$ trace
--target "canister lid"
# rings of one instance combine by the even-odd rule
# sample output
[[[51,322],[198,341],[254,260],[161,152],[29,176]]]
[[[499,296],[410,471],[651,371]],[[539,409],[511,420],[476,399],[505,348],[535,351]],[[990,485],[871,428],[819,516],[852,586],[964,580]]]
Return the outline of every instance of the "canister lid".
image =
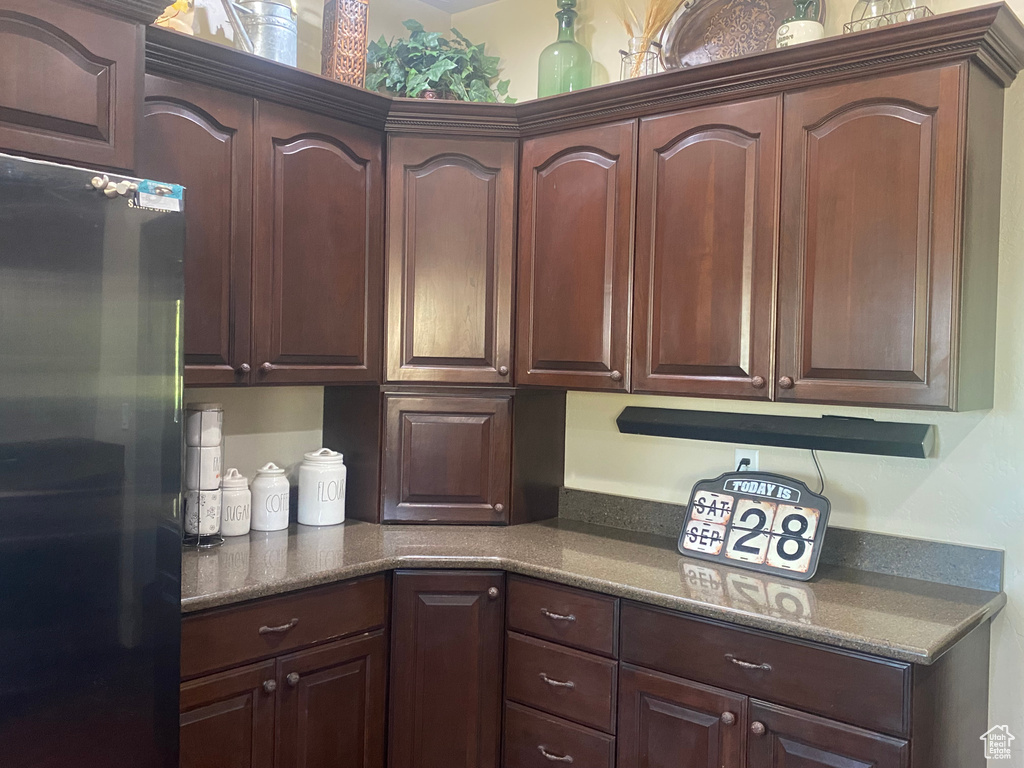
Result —
[[[285,470],[279,467],[272,462],[271,462],[257,470],[257,475],[265,475],[280,476],[285,474]]]
[[[244,476],[235,468],[229,468],[221,480],[221,489],[246,489],[248,486],[248,479]]]
[[[323,448],[317,451],[304,454],[306,461],[311,463],[320,464],[332,464],[343,463],[343,454],[339,453],[327,448]]]
[[[186,405],[186,411],[222,411],[224,406],[220,403],[208,402],[200,402],[198,403],[190,403]]]

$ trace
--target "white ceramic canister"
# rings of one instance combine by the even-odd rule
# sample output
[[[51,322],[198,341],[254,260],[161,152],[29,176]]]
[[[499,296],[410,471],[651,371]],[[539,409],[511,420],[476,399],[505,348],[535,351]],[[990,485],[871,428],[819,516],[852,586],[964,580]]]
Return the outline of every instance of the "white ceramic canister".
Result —
[[[186,446],[195,447],[212,447],[221,445],[223,433],[223,406],[219,403],[192,403],[186,406],[186,417],[185,424]]]
[[[217,446],[207,447],[186,447],[185,483],[188,490],[220,490],[222,449],[219,443]]]
[[[289,523],[289,498],[290,486],[284,470],[271,462],[257,471],[251,485],[251,529],[259,531],[274,531],[286,529]]]
[[[248,486],[248,479],[239,473],[237,469],[231,467],[224,475],[221,481],[222,503],[222,512],[221,535],[226,536],[241,536],[249,533],[251,522],[251,493]]]
[[[326,448],[314,452],[307,453],[299,468],[298,520],[301,525],[320,526],[338,525],[345,521],[345,494],[347,473],[342,454]]]
[[[777,31],[776,47],[781,48],[822,39],[824,38],[824,28],[822,24],[813,20],[796,20],[785,22]]]

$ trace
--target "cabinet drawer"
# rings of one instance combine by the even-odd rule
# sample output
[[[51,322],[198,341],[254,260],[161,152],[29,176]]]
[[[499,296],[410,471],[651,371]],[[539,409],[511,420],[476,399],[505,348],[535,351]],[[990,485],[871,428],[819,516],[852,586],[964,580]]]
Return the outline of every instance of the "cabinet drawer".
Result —
[[[385,624],[388,602],[385,576],[381,575],[342,583],[185,617],[182,623],[181,654],[181,677],[185,679],[241,664],[251,660],[272,656],[317,643],[380,627]]]
[[[572,758],[571,764],[588,768],[613,768],[615,741],[613,737],[526,708],[512,703],[506,703],[505,718],[504,765],[508,768],[549,768],[553,764],[570,764],[568,758]]]
[[[614,657],[617,653],[617,618],[619,601],[614,598],[527,578],[510,576],[508,582],[508,611],[507,622],[510,629],[603,655]]]
[[[635,664],[886,733],[905,736],[908,732],[910,665],[773,637],[759,632],[733,628],[714,622],[690,618],[672,612],[625,603],[622,608],[622,660]]]
[[[507,648],[506,697],[518,702],[609,733],[614,733],[615,702],[617,683],[617,664],[612,661],[509,632]]]

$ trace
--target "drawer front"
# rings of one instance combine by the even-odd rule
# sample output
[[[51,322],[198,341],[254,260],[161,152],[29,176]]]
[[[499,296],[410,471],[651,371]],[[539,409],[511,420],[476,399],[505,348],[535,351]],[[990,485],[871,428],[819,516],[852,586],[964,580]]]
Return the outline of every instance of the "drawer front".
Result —
[[[522,704],[610,733],[614,733],[617,678],[617,664],[612,661],[509,632],[507,646],[506,697]]]
[[[622,608],[622,660],[635,664],[889,734],[907,736],[910,665],[825,648],[796,641],[789,641],[752,631],[731,628],[715,622],[690,618],[672,612],[625,602]]]
[[[618,599],[532,579],[510,576],[508,582],[508,609],[507,624],[509,629],[614,658],[617,654]]]
[[[549,768],[553,765],[570,764],[584,768],[611,768],[614,764],[615,739],[608,735],[508,702],[505,709],[504,765],[508,768]]]
[[[185,617],[182,623],[181,656],[181,678],[187,679],[257,659],[276,655],[303,647],[384,626],[388,607],[386,578],[382,575],[365,578]]]

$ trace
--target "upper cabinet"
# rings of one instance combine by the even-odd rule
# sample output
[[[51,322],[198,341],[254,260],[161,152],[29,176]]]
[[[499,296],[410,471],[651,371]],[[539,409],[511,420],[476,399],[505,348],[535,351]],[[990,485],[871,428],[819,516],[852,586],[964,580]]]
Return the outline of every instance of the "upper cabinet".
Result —
[[[633,391],[770,399],[772,372],[772,330],[775,294],[774,275],[780,158],[778,124],[781,104],[778,97],[700,108],[642,120],[640,125],[633,335]]]
[[[382,136],[376,131],[269,103],[258,102],[255,135],[255,299],[254,346],[257,384],[375,382],[380,380],[382,333],[383,211]]]
[[[186,229],[184,347],[186,382],[191,385],[246,383],[251,369],[250,327],[251,321],[253,99],[150,75],[146,77],[146,93],[141,134],[138,173],[145,178],[175,182],[187,186]]]
[[[143,30],[140,26],[55,0],[6,0],[0,7],[0,122],[0,151],[32,155],[77,164],[129,170],[134,168],[136,117],[142,88]]]
[[[970,80],[972,108],[966,107],[969,66],[954,65],[806,90],[785,96],[778,330],[777,400],[943,408],[990,407],[993,357],[997,225],[981,238],[969,223],[976,214],[989,218],[999,207],[998,177],[1002,97],[997,85],[978,73]]]
[[[387,380],[394,382],[432,382],[466,384],[512,384],[512,315],[514,274],[516,141],[500,139],[444,139],[414,136],[394,136],[390,139],[388,165],[388,208],[390,212],[387,249],[386,334]]]
[[[632,269],[634,174],[637,128],[634,120],[529,139],[524,142],[520,188],[520,208],[517,321],[516,383],[578,389],[629,391],[630,283]]]

